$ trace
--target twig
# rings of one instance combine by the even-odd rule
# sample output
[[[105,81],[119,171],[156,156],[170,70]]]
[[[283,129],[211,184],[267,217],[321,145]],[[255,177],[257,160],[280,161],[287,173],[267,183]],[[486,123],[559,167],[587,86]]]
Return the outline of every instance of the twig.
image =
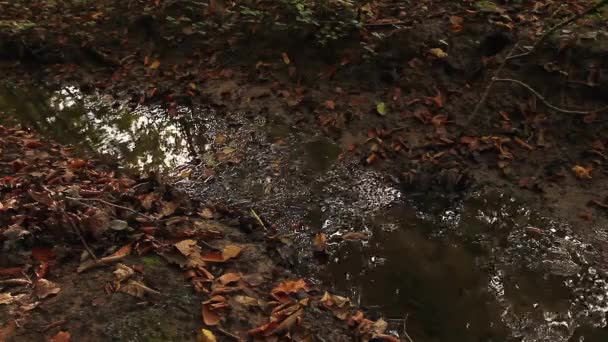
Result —
[[[403,321],[403,333],[406,338],[407,338],[408,342],[414,342],[414,341],[409,335],[407,332],[407,325],[406,327],[408,316],[409,318],[409,313],[407,313]]]
[[[508,54],[498,67],[490,81],[487,86],[480,100],[477,104],[474,110],[465,123],[463,130],[463,132],[467,130],[472,121],[476,118],[481,108],[486,101],[488,96],[495,81],[496,77],[501,73],[505,66],[508,59],[512,55],[519,45],[517,42],[511,49]]]
[[[147,215],[141,213],[131,208],[119,205],[106,201],[102,199],[94,198],[84,198],[80,197],[80,198],[65,196],[65,198],[76,201],[95,201],[111,206],[125,210],[126,210],[139,215],[151,221],[157,221],[157,220]]]
[[[517,84],[525,88],[532,93],[542,102],[548,107],[554,110],[562,113],[571,114],[582,114],[584,115],[594,113],[599,113],[608,110],[608,106],[595,110],[572,110],[560,108],[553,105],[546,100],[544,96],[543,96],[537,91],[527,84],[521,81],[513,79],[501,78],[493,77],[493,82],[509,82]]]
[[[257,213],[256,214],[255,210],[251,209],[251,213],[258,222],[264,229],[265,231],[269,231],[268,230],[264,223]]]
[[[563,27],[595,11],[608,4],[608,0],[602,0],[579,14],[572,17],[556,25],[547,31],[537,40],[529,51],[515,55],[507,57],[507,60],[510,60],[523,57],[532,54],[538,47],[542,43],[553,33]]]
[[[220,328],[219,326],[215,328],[221,333],[237,341],[243,341],[243,339],[236,335],[229,332],[225,330],[221,327]]]
[[[81,241],[84,247],[92,258],[97,261],[98,259],[92,250],[88,245],[84,237],[75,223],[68,217],[68,221],[69,221],[73,229],[76,233]]]
[[[387,26],[398,25],[402,25],[413,24],[410,22],[400,21],[397,21],[393,22],[389,22],[371,23],[367,23],[362,26],[369,27],[378,27]]]

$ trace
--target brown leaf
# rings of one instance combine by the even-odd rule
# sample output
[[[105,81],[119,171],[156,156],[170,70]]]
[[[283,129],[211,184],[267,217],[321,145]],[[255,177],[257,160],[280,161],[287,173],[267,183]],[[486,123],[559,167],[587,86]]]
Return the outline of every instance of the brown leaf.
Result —
[[[80,159],[73,159],[71,160],[70,160],[68,165],[70,169],[75,170],[83,168],[87,166],[88,166],[88,162],[84,160]]]
[[[302,290],[308,292],[309,290],[308,285],[305,280],[301,279],[296,280],[289,280],[282,282],[276,287],[271,291],[271,296],[283,303],[290,301],[288,295],[292,293],[296,293]]]
[[[334,110],[335,108],[335,102],[332,100],[327,100],[326,102],[325,100],[325,104],[324,102],[326,108],[330,110]]]
[[[121,285],[118,290],[118,292],[122,292],[136,297],[141,298],[146,294],[152,294],[159,295],[159,292],[148,287],[142,283],[134,280],[130,280],[126,285]]]
[[[48,297],[48,296],[58,294],[61,290],[58,285],[53,282],[50,281],[45,279],[38,279],[35,286],[35,293],[38,298],[42,299]]]
[[[132,276],[135,272],[133,269],[121,263],[118,263],[116,269],[113,273],[116,279],[116,281],[121,282],[127,279]]]
[[[159,214],[159,218],[161,218],[172,215],[176,210],[179,207],[180,203],[176,201],[161,201],[161,206],[162,204],[161,210]]]
[[[202,313],[204,323],[209,326],[213,326],[217,325],[221,321],[221,317],[219,311],[220,310],[228,307],[228,305],[225,298],[221,296],[213,296],[209,301],[203,302]]]
[[[239,281],[242,277],[241,278],[241,274],[237,273],[227,273],[225,274],[224,274],[217,279],[219,283],[221,283],[223,285],[227,285],[231,283]]]
[[[212,219],[214,218],[214,214],[211,208],[205,207],[199,212],[198,213],[199,216],[206,219]]]
[[[49,342],[70,342],[71,340],[71,334],[68,332],[61,331],[56,334],[49,339]]]
[[[314,250],[318,252],[322,252],[326,250],[327,246],[327,239],[326,235],[322,233],[318,233],[315,237],[313,243]]]

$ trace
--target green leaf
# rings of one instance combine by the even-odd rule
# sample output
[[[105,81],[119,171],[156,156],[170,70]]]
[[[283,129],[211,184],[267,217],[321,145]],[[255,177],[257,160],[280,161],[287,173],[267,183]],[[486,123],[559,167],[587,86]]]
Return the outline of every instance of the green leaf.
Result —
[[[386,104],[383,102],[378,102],[376,105],[376,109],[378,113],[379,114],[383,116],[387,115],[388,114],[388,110]]]

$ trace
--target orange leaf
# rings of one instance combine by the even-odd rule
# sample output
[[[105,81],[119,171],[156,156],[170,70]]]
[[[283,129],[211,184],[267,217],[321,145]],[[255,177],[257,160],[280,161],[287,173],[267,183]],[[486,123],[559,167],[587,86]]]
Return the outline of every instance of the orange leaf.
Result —
[[[225,285],[230,284],[230,283],[239,281],[241,279],[241,275],[237,273],[226,273],[218,278],[218,281],[223,285]]]
[[[592,178],[591,174],[590,174],[593,169],[591,166],[585,167],[579,165],[575,165],[572,169],[578,179],[590,179]]]
[[[335,102],[332,100],[329,100],[325,101],[325,106],[327,109],[334,110],[335,108]]]
[[[71,340],[71,336],[69,332],[65,332],[61,331],[54,336],[49,339],[49,342],[68,342]]]
[[[225,261],[236,257],[241,253],[242,249],[241,247],[234,245],[229,245],[225,247],[222,253],[224,260]]]
[[[161,62],[157,60],[158,61],[155,61],[151,64],[149,68],[152,69],[158,69],[160,67],[161,63]]]
[[[302,290],[309,291],[308,286],[305,280],[300,279],[298,280],[288,280],[281,283],[271,291],[271,294],[274,298],[283,303],[289,301],[288,294],[300,292],[298,291]]]
[[[69,168],[74,170],[76,169],[80,169],[88,165],[88,162],[84,160],[80,159],[72,159],[69,163]]]

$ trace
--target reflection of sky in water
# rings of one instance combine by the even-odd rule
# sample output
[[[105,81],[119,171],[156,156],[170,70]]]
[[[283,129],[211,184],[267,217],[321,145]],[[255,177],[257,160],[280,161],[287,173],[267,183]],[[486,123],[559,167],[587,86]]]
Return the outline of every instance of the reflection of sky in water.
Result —
[[[160,106],[138,106],[131,111],[125,103],[114,104],[114,98],[107,96],[103,97],[85,96],[76,87],[66,87],[50,96],[49,101],[52,108],[59,112],[57,116],[67,111],[79,111],[83,121],[88,121],[81,125],[72,125],[95,152],[116,156],[133,168],[139,170],[148,171],[156,169],[167,170],[186,163],[190,158],[190,153],[183,129],[176,124],[177,118],[171,119],[167,111]],[[182,116],[190,115],[190,111],[185,108],[179,108],[178,113]],[[45,119],[48,124],[54,124],[58,118],[54,116],[50,116]]]

